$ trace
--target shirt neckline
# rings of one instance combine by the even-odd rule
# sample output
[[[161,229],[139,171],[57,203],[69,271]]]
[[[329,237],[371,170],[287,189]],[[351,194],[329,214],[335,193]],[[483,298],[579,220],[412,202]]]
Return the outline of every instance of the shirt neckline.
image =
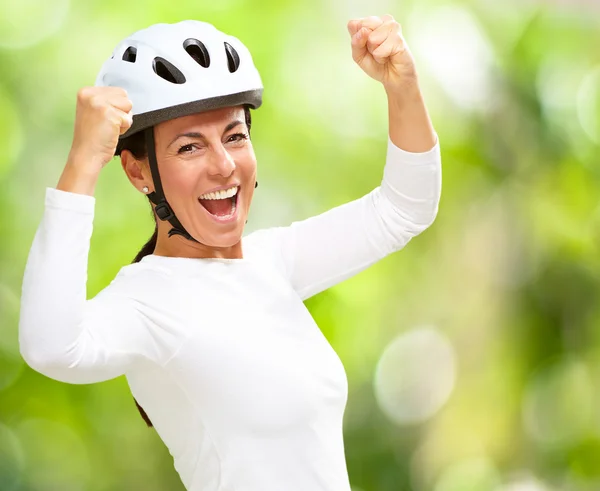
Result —
[[[174,256],[166,256],[150,254],[143,257],[140,262],[164,263],[168,262],[189,263],[193,263],[197,264],[202,263],[226,263],[230,264],[239,263],[246,261],[246,258],[198,258]]]

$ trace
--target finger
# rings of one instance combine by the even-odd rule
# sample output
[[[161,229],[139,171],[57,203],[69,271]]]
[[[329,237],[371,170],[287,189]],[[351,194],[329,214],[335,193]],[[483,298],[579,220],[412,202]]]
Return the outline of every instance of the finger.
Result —
[[[116,109],[115,110],[115,115],[116,119],[113,121],[120,126],[120,135],[124,134],[131,126],[133,122],[132,117],[132,112],[126,112]]]
[[[360,19],[360,23],[361,27],[366,27],[372,30],[374,30],[383,24],[384,22],[381,17],[375,16],[371,16]]]
[[[351,39],[352,55],[353,59],[359,64],[367,53],[367,48],[366,46],[368,35],[371,32],[368,28],[362,27],[355,34]]]
[[[361,26],[360,21],[360,19],[353,19],[348,22],[347,27],[348,31],[351,36],[354,36]]]
[[[367,42],[367,50],[371,53],[380,46],[384,41],[390,37],[394,37],[395,34],[397,34],[400,28],[399,24],[394,21],[387,21],[374,30],[369,34]]]
[[[381,18],[374,16],[369,17],[350,20],[347,25],[348,31],[351,36],[355,35],[361,27],[366,27],[373,30],[380,26],[384,22]]]
[[[116,97],[111,99],[110,98],[109,102],[112,106],[122,111],[126,112],[126,113],[131,111],[133,106],[132,101],[126,97]]]
[[[103,97],[107,99],[117,97],[128,97],[128,93],[124,88],[113,86],[102,86],[100,87],[93,87],[92,90],[94,94]]]
[[[401,37],[390,36],[374,50],[371,53],[375,61],[380,64],[384,64],[392,59],[392,58],[405,50],[405,46],[403,42]]]

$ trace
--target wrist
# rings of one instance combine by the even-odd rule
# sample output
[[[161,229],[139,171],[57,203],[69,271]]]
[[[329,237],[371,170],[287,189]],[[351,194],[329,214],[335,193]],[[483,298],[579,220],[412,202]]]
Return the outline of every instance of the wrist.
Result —
[[[74,160],[74,161],[69,160],[65,166],[58,183],[56,189],[64,191],[93,196],[99,175],[99,171],[95,171],[89,164],[87,166],[81,161]]]
[[[422,95],[417,77],[415,76],[405,80],[400,83],[384,85],[384,89],[386,93],[389,103],[401,107],[412,102],[418,102],[422,101]]]
[[[88,153],[80,151],[73,147],[70,151],[67,159],[66,166],[81,174],[90,175],[98,175],[101,171],[104,165],[104,162],[99,162],[97,158],[92,157]]]

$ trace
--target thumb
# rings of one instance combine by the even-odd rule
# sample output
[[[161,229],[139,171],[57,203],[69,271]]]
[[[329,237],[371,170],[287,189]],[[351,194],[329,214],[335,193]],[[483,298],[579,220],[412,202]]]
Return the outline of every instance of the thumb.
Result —
[[[120,128],[120,133],[121,135],[125,133],[131,127],[133,123],[132,114],[132,110],[130,110],[130,111],[126,113],[124,111],[120,111],[119,110],[121,119]]]

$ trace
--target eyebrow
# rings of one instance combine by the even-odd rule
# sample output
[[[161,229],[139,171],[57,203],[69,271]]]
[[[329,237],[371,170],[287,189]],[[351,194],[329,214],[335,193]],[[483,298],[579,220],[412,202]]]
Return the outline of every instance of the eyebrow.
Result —
[[[203,139],[206,137],[202,133],[198,132],[187,132],[189,133],[178,134],[171,142],[168,146],[169,147],[176,141],[180,138],[185,137]],[[227,125],[222,133],[226,133],[235,127],[241,124],[245,124],[240,120],[234,120]]]

